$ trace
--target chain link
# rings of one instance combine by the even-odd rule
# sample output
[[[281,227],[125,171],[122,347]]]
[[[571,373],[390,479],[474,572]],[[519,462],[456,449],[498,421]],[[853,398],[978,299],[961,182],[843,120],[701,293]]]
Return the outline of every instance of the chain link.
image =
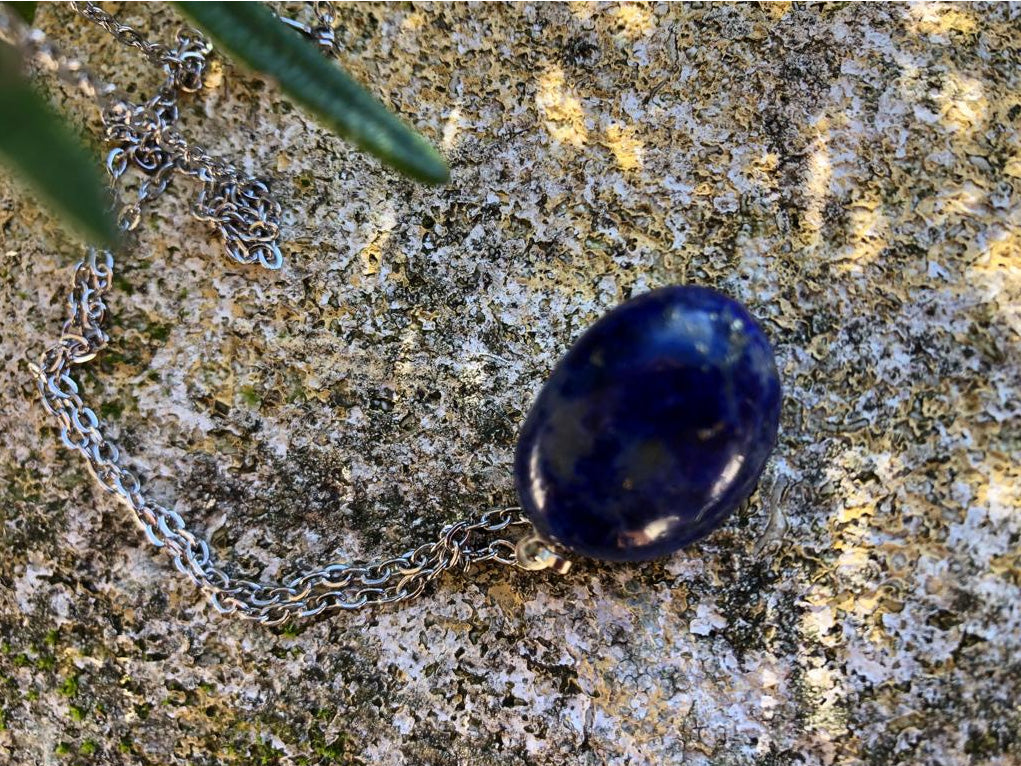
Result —
[[[245,177],[230,163],[212,156],[199,146],[191,145],[172,127],[179,115],[177,101],[180,93],[192,93],[201,89],[207,60],[211,47],[197,30],[181,28],[176,35],[176,46],[172,48],[145,40],[138,32],[90,2],[73,2],[70,6],[84,18],[98,25],[124,44],[137,48],[166,71],[168,79],[153,98],[139,106],[123,98],[104,105],[103,116],[107,143],[114,147],[107,156],[107,167],[115,181],[131,166],[149,177],[140,185],[138,201],[121,212],[122,222],[136,225],[142,203],[153,199],[165,190],[175,171],[201,181],[202,189],[191,213],[196,219],[210,223],[217,229],[229,257],[242,264],[257,264],[270,269],[280,268],[283,259],[278,243],[281,206],[271,195],[267,183],[259,179]]]
[[[122,44],[139,50],[152,62],[157,65],[164,65],[171,57],[171,52],[167,47],[161,44],[147,40],[138,30],[119,22],[116,18],[92,2],[70,2],[70,7],[82,17],[105,30]]]
[[[110,341],[102,326],[107,313],[106,297],[112,285],[114,262],[112,253],[89,248],[86,259],[76,266],[67,303],[68,315],[59,338],[31,365],[43,407],[58,421],[62,443],[81,454],[91,475],[104,490],[116,494],[129,508],[152,545],[169,553],[176,568],[205,591],[217,611],[272,625],[331,612],[399,602],[416,597],[442,573],[489,561],[535,569],[550,566],[566,571],[562,558],[559,567],[538,558],[551,555],[548,547],[533,553],[534,535],[516,543],[500,535],[514,528],[532,529],[517,507],[486,511],[473,520],[460,520],[444,527],[438,539],[391,558],[371,563],[333,562],[279,582],[268,583],[234,577],[214,562],[209,543],[189,530],[182,515],[149,499],[113,441],[105,436],[99,416],[82,399],[72,368],[90,362]],[[91,3],[72,3],[73,10],[165,68],[169,77],[156,96],[142,104],[134,104],[97,79],[78,62],[64,58],[39,30],[16,29],[0,11],[0,34],[11,39],[41,65],[73,83],[100,103],[109,151],[105,164],[115,187],[131,168],[143,175],[136,200],[119,210],[120,227],[131,232],[140,220],[142,207],[163,192],[175,172],[196,178],[204,184],[192,214],[216,226],[230,259],[276,269],[282,260],[278,244],[280,207],[265,182],[241,176],[232,165],[187,142],[172,126],[178,117],[178,95],[199,90],[210,47],[194,30],[179,31],[173,48],[154,43]],[[328,3],[316,3],[318,40],[332,42],[332,11]],[[521,542],[529,542],[529,553],[525,554]]]

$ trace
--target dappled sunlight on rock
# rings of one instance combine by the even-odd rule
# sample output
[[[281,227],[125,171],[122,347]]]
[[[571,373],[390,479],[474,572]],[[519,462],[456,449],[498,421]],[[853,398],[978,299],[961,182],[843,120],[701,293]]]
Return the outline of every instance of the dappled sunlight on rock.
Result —
[[[599,12],[600,9],[596,3],[585,0],[570,0],[567,5],[571,12],[578,21],[584,22],[590,19]]]
[[[972,263],[967,272],[968,279],[981,293],[982,299],[995,306],[998,315],[1014,333],[1014,344],[1021,343],[1021,215],[1015,215],[1013,228],[995,233],[985,244],[985,248]]]
[[[401,31],[407,33],[420,31],[428,20],[426,14],[421,12],[413,12],[405,16],[401,22]]]
[[[844,271],[861,273],[866,267],[874,263],[889,243],[890,229],[890,222],[881,199],[876,194],[866,194],[849,205],[848,240],[848,247],[838,255],[840,268]]]
[[[940,118],[944,125],[952,129],[961,131],[966,134],[984,126],[989,109],[989,105],[981,80],[955,73],[947,73],[943,89],[935,98],[941,107]]]
[[[959,32],[969,34],[976,31],[978,24],[975,18],[975,9],[966,4],[962,4],[935,2],[920,2],[912,4],[908,10],[909,18],[909,28],[917,34],[930,35],[944,35],[950,32]]]
[[[443,129],[441,144],[444,150],[449,152],[455,144],[459,133],[462,127],[462,111],[460,107],[454,107],[446,119]]]
[[[831,195],[830,184],[832,176],[832,164],[828,146],[828,135],[829,121],[823,118],[816,127],[817,135],[809,147],[810,157],[808,163],[807,176],[804,184],[807,203],[802,229],[807,236],[805,243],[809,248],[819,246],[821,232],[823,225],[823,210]]]
[[[623,126],[614,124],[607,127],[605,133],[605,142],[613,154],[619,166],[623,171],[641,169],[644,149],[644,144],[637,136],[637,130],[631,126]]]
[[[585,146],[588,134],[588,130],[585,123],[586,115],[580,99],[566,82],[563,70],[554,66],[539,78],[536,104],[544,120],[544,127],[551,137],[556,141],[576,147]]]
[[[622,2],[611,13],[615,20],[620,34],[629,39],[634,40],[651,32],[655,27],[655,18],[649,6],[643,3],[633,2]]]

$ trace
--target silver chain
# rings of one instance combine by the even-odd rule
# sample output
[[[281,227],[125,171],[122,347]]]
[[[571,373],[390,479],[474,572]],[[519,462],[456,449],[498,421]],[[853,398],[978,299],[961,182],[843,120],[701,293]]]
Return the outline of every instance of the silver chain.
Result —
[[[448,570],[466,570],[473,564],[492,561],[528,569],[550,568],[564,573],[570,565],[550,544],[531,533],[515,542],[498,535],[513,528],[531,529],[519,508],[496,509],[444,526],[438,539],[392,558],[370,563],[332,562],[273,584],[235,577],[214,563],[209,543],[189,530],[182,515],[145,497],[138,476],[126,467],[117,445],[104,435],[100,418],[83,400],[71,370],[92,360],[110,341],[102,325],[107,312],[106,297],[112,285],[114,263],[112,253],[89,248],[86,259],[76,266],[68,299],[68,315],[60,336],[32,367],[43,406],[59,422],[61,441],[84,457],[88,469],[100,486],[126,503],[152,545],[169,553],[177,569],[205,591],[217,611],[272,625],[331,612],[404,601],[419,595],[428,584]],[[40,30],[21,27],[0,10],[0,36],[17,45],[27,56],[97,100],[102,111],[106,141],[112,146],[105,164],[115,188],[130,168],[142,174],[136,200],[119,210],[120,228],[127,233],[139,224],[142,205],[156,199],[176,173],[198,179],[203,185],[192,215],[215,225],[230,259],[277,269],[283,260],[278,244],[280,207],[265,182],[243,176],[232,165],[187,142],[172,126],[178,117],[178,95],[198,91],[211,47],[195,30],[179,31],[174,48],[154,43],[93,4],[75,2],[72,9],[164,68],[168,78],[155,97],[141,104],[132,103],[107,84],[99,82],[80,62],[61,56]],[[292,23],[326,48],[334,49],[330,3],[315,3],[316,28]]]

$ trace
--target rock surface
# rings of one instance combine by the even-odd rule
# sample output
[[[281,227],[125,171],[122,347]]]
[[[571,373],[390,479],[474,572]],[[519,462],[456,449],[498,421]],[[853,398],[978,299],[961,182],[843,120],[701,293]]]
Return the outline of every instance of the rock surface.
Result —
[[[350,5],[340,9],[338,30],[348,68],[445,150],[454,176],[445,189],[414,187],[313,125],[272,87],[220,61],[181,117],[186,136],[272,180],[285,209],[286,266],[275,275],[227,263],[209,230],[187,214],[196,188],[179,178],[147,213],[137,245],[120,256],[109,349],[82,375],[83,388],[156,497],[188,517],[240,571],[270,577],[329,556],[368,557],[411,548],[466,512],[513,503],[512,457],[517,429],[544,377],[583,327],[633,293],[680,281],[716,286],[746,303],[772,336],[787,397],[777,454],[760,501],[705,541],[665,562],[621,566],[582,563],[564,578],[488,567],[445,578],[413,604],[273,630],[225,619],[147,543],[121,506],[98,489],[38,405],[26,365],[60,331],[65,286],[80,248],[31,197],[0,180],[0,431],[0,722],[0,762],[18,764],[735,764],[1017,764],[1021,758],[1021,411],[1021,9],[1016,5],[572,5]],[[38,24],[107,79],[150,94],[160,78],[138,55],[72,18],[66,6],[42,4]],[[169,40],[177,22],[168,6],[109,5],[154,38]],[[88,135],[98,136],[95,110],[50,78],[39,82]]]

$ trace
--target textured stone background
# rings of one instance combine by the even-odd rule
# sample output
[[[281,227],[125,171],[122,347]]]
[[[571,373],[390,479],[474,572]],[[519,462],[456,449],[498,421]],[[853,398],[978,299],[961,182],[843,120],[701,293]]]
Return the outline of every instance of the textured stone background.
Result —
[[[759,504],[706,541],[668,561],[637,566],[581,565],[565,579],[492,568],[445,580],[412,606],[338,617],[296,630],[270,630],[219,618],[64,450],[34,397],[26,364],[60,328],[65,283],[80,249],[33,200],[0,181],[0,403],[0,629],[0,760],[7,763],[244,764],[1012,764],[1021,763],[1021,615],[1019,386],[1021,364],[1021,5],[603,6],[578,5],[344,6],[339,31],[349,68],[445,149],[454,179],[442,190],[414,187],[316,127],[273,89],[218,60],[206,91],[184,108],[185,135],[272,179],[286,211],[287,266],[275,275],[226,263],[211,233],[186,213],[196,188],[179,178],[148,215],[137,247],[121,256],[110,348],[82,379],[87,392],[157,498],[181,510],[245,571],[272,577],[293,562],[380,554],[414,546],[466,511],[514,502],[510,461],[517,428],[550,366],[589,322],[631,294],[674,281],[710,284],[742,298],[763,320],[776,345],[788,399],[771,484],[786,476],[795,489],[775,506],[774,533],[760,544],[770,513]],[[149,94],[160,78],[137,55],[47,3],[39,23],[105,77]],[[168,7],[108,6],[165,41],[178,23]],[[98,136],[95,111],[50,79],[40,82],[89,135]]]

